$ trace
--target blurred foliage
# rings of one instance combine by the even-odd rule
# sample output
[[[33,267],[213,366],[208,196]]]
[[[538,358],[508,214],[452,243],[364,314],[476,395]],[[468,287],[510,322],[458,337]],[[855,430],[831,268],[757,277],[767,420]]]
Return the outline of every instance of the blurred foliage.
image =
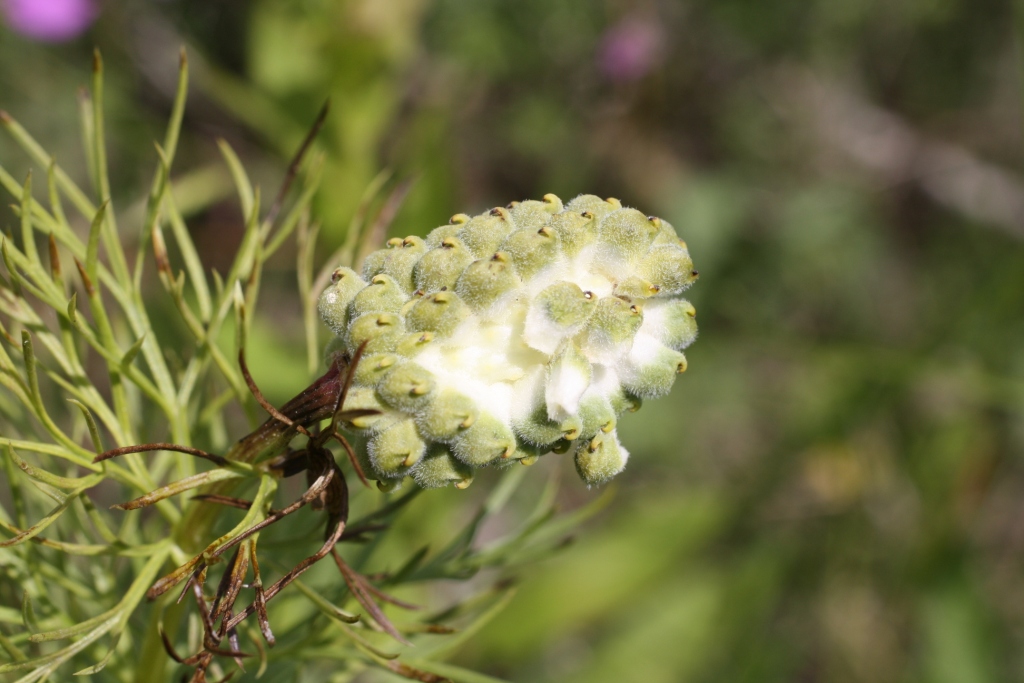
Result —
[[[962,0],[751,2],[732,0],[633,1],[257,0],[108,3],[89,35],[55,48],[0,34],[1,103],[84,176],[71,86],[87,81],[88,52],[95,42],[108,54],[114,199],[139,195],[149,176],[137,173],[171,104],[174,54],[184,41],[198,67],[177,166],[203,173],[217,159],[212,137],[228,137],[258,182],[270,188],[324,98],[334,105],[323,139],[328,161],[315,206],[323,255],[341,243],[362,191],[382,167],[416,182],[392,230],[422,235],[458,211],[475,212],[513,198],[595,192],[655,210],[679,228],[703,276],[692,292],[703,330],[675,392],[622,422],[622,440],[634,454],[614,504],[561,556],[521,570],[522,588],[504,612],[463,646],[455,661],[514,681],[1011,681],[1024,677],[1024,539],[1018,523],[1024,499],[1024,211],[1024,197],[1019,3]],[[423,496],[416,519],[401,521],[390,541],[415,547],[468,512],[490,484],[482,480],[469,491]],[[191,226],[197,246],[213,262],[241,235],[241,217],[216,200],[231,187],[213,170],[198,180],[210,198]],[[283,321],[293,315],[291,257],[268,262],[261,311]],[[270,364],[302,352],[299,318],[254,333],[252,350]],[[272,400],[281,401],[309,380],[297,371],[259,379]],[[566,479],[559,498],[570,509],[595,496]],[[527,515],[513,499],[502,524],[513,526]],[[567,473],[572,464],[551,459],[542,466]],[[0,138],[0,157],[14,158],[10,141]]]

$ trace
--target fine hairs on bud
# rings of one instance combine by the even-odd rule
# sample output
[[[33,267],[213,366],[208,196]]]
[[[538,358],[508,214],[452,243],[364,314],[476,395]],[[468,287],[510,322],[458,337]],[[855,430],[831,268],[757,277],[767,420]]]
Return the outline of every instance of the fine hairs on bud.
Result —
[[[629,456],[615,432],[622,414],[640,409],[643,400],[666,395],[688,364],[682,351],[697,338],[696,310],[680,296],[697,278],[687,247],[667,221],[624,206],[616,199],[584,194],[565,203],[550,193],[540,200],[514,202],[474,216],[459,213],[425,237],[391,238],[385,248],[367,255],[361,273],[340,267],[319,301],[319,313],[350,355],[365,343],[345,407],[380,411],[350,420],[351,428],[366,435],[365,458],[383,490],[393,490],[409,475],[422,487],[469,486],[475,469],[497,463],[528,465],[550,452],[571,454],[580,478],[588,485],[602,484],[622,470]]]

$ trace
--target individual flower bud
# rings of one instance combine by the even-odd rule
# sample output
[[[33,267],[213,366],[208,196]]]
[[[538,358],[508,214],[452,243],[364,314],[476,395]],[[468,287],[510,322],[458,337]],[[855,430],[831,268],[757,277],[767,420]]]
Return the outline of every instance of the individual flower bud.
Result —
[[[430,331],[441,337],[449,337],[455,330],[470,314],[469,308],[455,292],[447,291],[440,291],[422,298],[410,309],[406,316],[406,323],[409,329],[416,331]]]
[[[524,442],[534,446],[547,448],[561,439],[572,440],[576,439],[580,433],[582,424],[580,418],[575,415],[569,415],[559,420],[554,420],[548,417],[548,409],[541,403],[531,412],[524,416],[513,421],[514,431],[520,442]],[[530,453],[525,453],[520,457],[527,457]]]
[[[558,244],[557,237],[553,229],[545,225],[538,229],[528,228],[514,231],[504,240],[499,248],[500,252],[507,253],[516,269],[517,274],[524,280],[531,278],[541,269],[554,263],[558,255]]]
[[[665,395],[669,392],[678,374],[686,371],[687,363],[685,356],[680,352],[664,346],[656,339],[647,335],[637,335],[632,348],[625,361],[621,363],[619,371],[623,386],[627,391],[643,398],[653,398]]]
[[[442,389],[432,400],[423,405],[416,415],[416,421],[421,433],[428,438],[440,441],[450,441],[475,423],[479,415],[479,408],[471,398],[452,389]]]
[[[594,313],[587,322],[587,335],[584,349],[587,356],[594,362],[610,363],[629,351],[632,340],[643,321],[643,316],[638,306],[617,297],[606,297],[599,300]]]
[[[463,489],[469,486],[473,479],[473,469],[456,458],[445,445],[433,445],[413,468],[411,474],[418,485],[424,488],[438,488],[453,484],[457,488]]]
[[[588,211],[581,212],[569,211],[564,211],[551,217],[549,225],[555,232],[559,240],[560,246],[564,254],[569,257],[575,257],[587,246],[596,242],[598,224],[594,214]]]
[[[412,413],[421,407],[428,404],[436,387],[436,382],[431,372],[413,361],[399,361],[381,380],[377,386],[378,395],[390,406],[407,413]]]
[[[368,285],[358,292],[350,304],[349,315],[353,320],[366,313],[398,313],[407,299],[405,293],[395,280],[387,275],[379,274],[372,277]]]
[[[460,277],[456,285],[456,292],[467,305],[476,312],[487,309],[503,295],[512,293],[521,283],[507,255],[498,251],[490,258],[478,260],[469,265]]]
[[[426,450],[426,444],[419,435],[414,422],[410,419],[405,419],[372,436],[367,445],[369,458],[375,472],[383,477],[395,477],[402,476],[421,459]]]
[[[683,299],[657,299],[646,304],[644,310],[644,321],[641,331],[657,338],[667,347],[679,351],[689,346],[697,337],[696,311],[691,303]]]
[[[326,288],[320,296],[318,302],[318,311],[321,318],[336,335],[344,336],[348,320],[348,306],[360,290],[366,287],[366,283],[351,268],[343,267],[335,270],[332,276],[332,284]]]
[[[541,291],[532,301],[526,318],[523,336],[527,344],[533,348],[548,354],[553,353],[561,344],[563,339],[574,335],[581,330],[596,308],[596,297],[589,291],[585,292],[576,284],[564,281],[555,283]]]
[[[414,279],[417,288],[426,293],[436,292],[445,288],[453,288],[460,274],[474,259],[473,255],[462,241],[454,237],[446,237],[437,248],[427,251],[417,263],[414,269]]]
[[[471,426],[457,435],[451,442],[452,450],[456,457],[468,465],[476,467],[488,464],[499,458],[508,458],[514,454],[516,446],[515,437],[510,427],[492,415],[482,412]]]
[[[696,279],[698,274],[693,269],[693,265],[688,252],[684,247],[677,244],[656,246],[641,260],[638,266],[639,275],[659,288],[659,295],[668,296],[679,294],[690,286]]]
[[[590,486],[601,484],[612,478],[624,468],[629,455],[625,448],[619,442],[617,436],[614,431],[608,434],[600,433],[588,442],[580,444],[575,456],[576,469],[581,479]]]
[[[602,243],[609,246],[621,257],[631,262],[635,261],[643,257],[649,249],[653,240],[660,230],[660,224],[656,226],[653,221],[641,212],[634,209],[620,209],[605,216],[600,222],[598,236]]]
[[[614,289],[614,294],[620,298],[639,299],[646,299],[659,294],[661,290],[659,286],[636,275],[631,275],[616,283]]]
[[[393,353],[373,353],[371,354],[364,354],[356,366],[353,380],[356,386],[375,387],[385,374],[391,370],[401,358]]]
[[[510,214],[513,221],[518,229],[537,229],[548,224],[553,214],[562,211],[562,202],[556,195],[547,194],[542,201],[530,200],[510,203],[509,208]]]
[[[385,426],[395,422],[395,414],[389,411],[378,399],[375,392],[369,387],[355,386],[350,388],[345,400],[344,410],[378,410],[381,414],[359,416],[348,421],[349,425],[354,429],[374,432],[379,431]]]
[[[413,270],[417,262],[426,249],[426,244],[423,239],[417,236],[410,236],[401,240],[393,239],[388,242],[389,249],[372,253],[364,262],[363,277],[369,279],[378,274],[384,274],[393,278],[406,293],[414,292]]]
[[[561,422],[578,413],[580,399],[591,383],[593,372],[591,364],[575,344],[570,342],[564,345],[548,364],[544,394],[547,418]]]
[[[428,331],[422,332],[414,332],[403,335],[396,345],[395,350],[396,354],[405,358],[413,358],[427,349],[436,338],[435,333]]]
[[[354,319],[348,328],[348,342],[349,348],[352,353],[363,343],[368,343],[363,353],[375,353],[392,351],[405,331],[402,319],[397,315],[390,313],[369,313]]]
[[[443,240],[450,237],[455,238],[464,224],[470,220],[469,216],[465,214],[456,214],[452,216],[447,225],[440,226],[429,233],[425,239],[425,243],[428,249],[433,249],[441,246]]]
[[[603,199],[595,195],[580,195],[573,199],[566,205],[566,209],[573,212],[581,213],[585,211],[590,212],[594,217],[599,219],[612,212],[622,208],[621,202],[617,199],[613,198]]]
[[[588,392],[580,399],[578,411],[581,424],[579,439],[591,439],[600,432],[607,433],[615,429],[617,422],[616,412],[607,396]]]
[[[466,246],[476,258],[485,258],[494,253],[505,237],[514,230],[515,226],[507,209],[499,207],[470,219],[456,235]]]
[[[499,464],[506,464],[511,465],[516,463],[525,466],[529,466],[535,463],[543,456],[552,451],[549,445],[539,446],[522,440],[517,438],[517,446],[516,451],[512,457],[499,461]]]

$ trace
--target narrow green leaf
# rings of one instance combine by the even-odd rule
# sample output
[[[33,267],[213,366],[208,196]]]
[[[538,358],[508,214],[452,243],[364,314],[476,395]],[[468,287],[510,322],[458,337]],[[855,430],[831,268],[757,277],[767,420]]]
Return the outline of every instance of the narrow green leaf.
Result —
[[[94,486],[105,478],[102,474],[96,474],[85,478],[81,485],[69,493],[64,501],[55,507],[37,523],[25,529],[10,539],[0,542],[0,548],[9,547],[23,543],[35,537],[59,518],[67,509],[78,495],[82,494],[85,490]]]
[[[31,206],[32,200],[32,175],[30,170],[23,186],[21,201],[21,227],[24,252],[30,261],[34,263],[39,263],[39,257],[37,252],[33,230]]]
[[[69,321],[75,326],[77,323],[77,292],[74,292],[67,304],[67,313]]]
[[[240,478],[246,476],[244,472],[230,469],[214,469],[179,480],[154,490],[147,494],[122,504],[114,505],[111,509],[133,510],[148,506],[157,502],[200,486],[226,480]]]
[[[22,625],[28,630],[32,631],[37,630],[38,624],[38,620],[28,591],[23,591],[22,610]]]
[[[67,399],[72,403],[76,405],[80,410],[86,422],[93,444],[94,451],[98,454],[104,452],[102,441],[95,421],[88,407],[82,402],[76,399]]]
[[[107,202],[103,202],[91,222],[87,244],[85,264],[85,271],[94,284],[97,286],[99,281],[97,269],[98,261],[98,252],[101,233],[108,207]]]
[[[9,459],[29,477],[61,489],[71,490],[81,487],[89,477],[73,478],[62,477],[33,466],[18,456],[9,442],[4,444],[6,453]]]
[[[144,334],[126,351],[120,363],[121,370],[126,370],[133,363],[144,343],[146,338]]]
[[[243,215],[247,218],[251,215],[254,205],[254,193],[252,184],[247,175],[241,162],[226,140],[218,139],[217,144],[228,166],[238,194]]]
[[[0,242],[0,251],[2,251],[2,257],[10,277],[11,281],[11,286],[13,293],[20,298],[22,295],[21,276],[17,271],[13,263],[6,236]]]
[[[292,584],[311,600],[318,609],[329,617],[345,623],[351,624],[360,621],[360,616],[346,612],[324,598],[318,593],[297,579]]]

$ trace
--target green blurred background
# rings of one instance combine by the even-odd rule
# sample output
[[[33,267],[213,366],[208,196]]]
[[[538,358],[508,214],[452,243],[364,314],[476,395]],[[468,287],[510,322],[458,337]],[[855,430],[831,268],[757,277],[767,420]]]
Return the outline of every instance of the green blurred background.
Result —
[[[319,142],[330,158],[316,207],[323,258],[340,243],[362,192],[382,168],[414,184],[392,227],[393,235],[424,234],[457,212],[475,213],[517,199],[596,193],[669,219],[687,242],[702,277],[690,293],[703,331],[672,394],[624,420],[619,433],[634,457],[615,485],[616,499],[558,555],[514,572],[522,586],[509,608],[457,654],[459,664],[522,682],[837,681],[1013,682],[1024,678],[1024,115],[1020,4],[990,0],[774,0],[559,0],[166,0],[110,2],[84,34],[57,44],[0,26],[0,104],[45,142],[67,168],[85,177],[74,88],[87,82],[93,45],[105,55],[114,200],[126,207],[145,193],[173,91],[179,45],[186,44],[195,77],[178,159],[178,192],[193,204],[191,228],[208,264],[222,269],[243,228],[214,139],[227,138],[268,193],[326,98],[333,108]],[[294,282],[294,252],[271,263],[250,358],[265,392],[280,403],[308,382]],[[417,516],[396,530],[410,547],[444,536],[447,522],[467,516],[494,478],[465,491],[433,492],[417,501]],[[535,476],[560,473],[563,508],[572,510],[599,494],[578,484],[567,459],[550,456]],[[29,165],[9,140],[0,138],[0,159],[18,175]],[[172,314],[156,287],[153,305]]]

